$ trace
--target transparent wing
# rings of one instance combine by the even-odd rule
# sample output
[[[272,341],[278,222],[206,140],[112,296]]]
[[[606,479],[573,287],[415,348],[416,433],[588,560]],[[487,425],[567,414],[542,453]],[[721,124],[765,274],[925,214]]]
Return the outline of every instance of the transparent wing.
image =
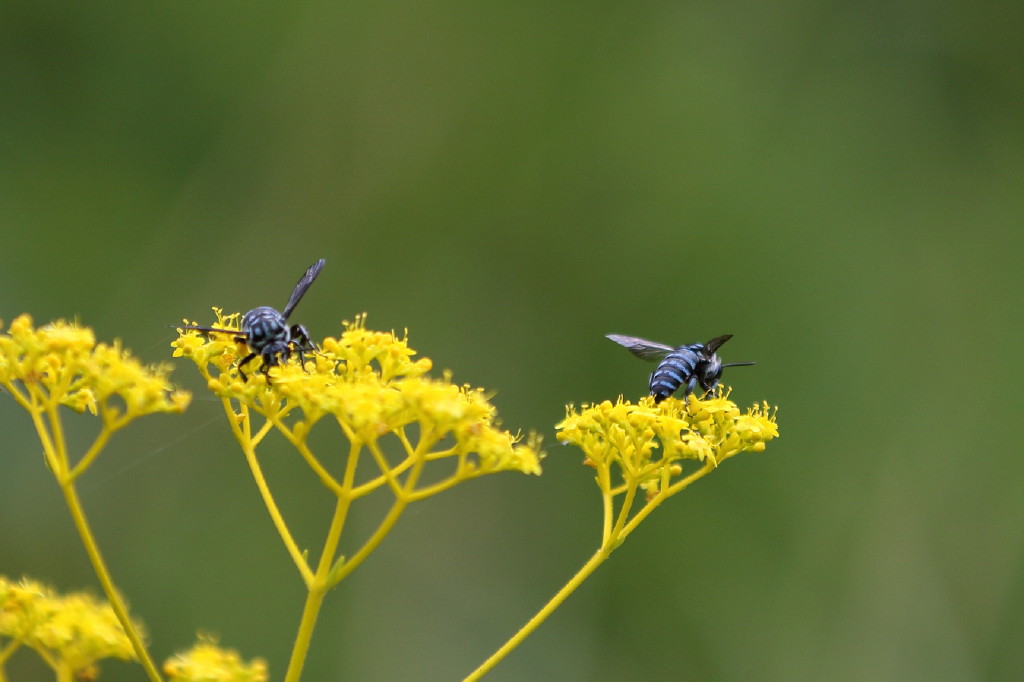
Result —
[[[282,313],[284,318],[287,319],[321,271],[325,263],[325,259],[319,259],[317,262],[310,266],[297,283],[289,300]]]
[[[642,359],[650,361],[657,361],[661,359],[668,353],[674,350],[673,347],[636,337],[613,334],[608,334],[606,337],[628,349],[633,354]]]

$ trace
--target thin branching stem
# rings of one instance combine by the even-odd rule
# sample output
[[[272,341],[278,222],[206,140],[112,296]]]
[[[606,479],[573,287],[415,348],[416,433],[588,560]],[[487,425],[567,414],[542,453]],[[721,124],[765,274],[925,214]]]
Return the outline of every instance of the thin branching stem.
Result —
[[[161,677],[143,642],[141,637],[130,617],[126,605],[116,589],[90,528],[73,484],[69,482],[61,482],[60,486],[75,525],[104,592],[112,607],[150,680],[160,682]]]
[[[319,612],[329,587],[329,576],[344,524],[350,500],[340,497],[337,502],[336,508],[315,575],[308,585],[307,596],[284,682],[298,682],[306,659]]]
[[[531,634],[607,559],[611,550],[603,546],[581,568],[520,630],[466,678],[464,682],[474,682],[482,677],[501,661],[527,637]]]
[[[235,418],[234,411],[229,400],[224,398],[223,403],[233,434],[241,447],[255,482],[273,523],[307,587],[311,585],[314,578],[312,570],[309,566],[304,554],[294,539],[272,495],[255,452],[255,446],[251,441],[250,415],[248,408],[243,405],[241,409],[243,417],[240,424]]]

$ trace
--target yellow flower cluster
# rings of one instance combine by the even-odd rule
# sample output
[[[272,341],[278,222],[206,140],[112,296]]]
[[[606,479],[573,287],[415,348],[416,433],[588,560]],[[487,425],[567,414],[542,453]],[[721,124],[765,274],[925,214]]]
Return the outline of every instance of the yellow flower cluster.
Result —
[[[74,672],[81,678],[92,678],[96,674],[95,666],[98,660],[112,657],[128,660],[136,659],[134,650],[119,621],[109,605],[86,593],[71,593],[63,597],[50,588],[34,581],[24,579],[16,583],[0,575],[0,638],[5,638],[36,650],[47,663],[56,669]],[[0,649],[13,653],[13,647],[7,646]]]
[[[266,682],[268,675],[266,662],[258,658],[246,664],[236,651],[221,649],[213,642],[201,641],[188,651],[177,654],[165,662],[163,670],[171,682]]]
[[[433,365],[428,358],[415,359],[416,352],[394,333],[366,330],[364,315],[346,326],[340,338],[326,338],[318,351],[305,353],[305,367],[298,363],[295,352],[290,361],[271,368],[267,376],[258,372],[243,382],[234,363],[240,350],[233,334],[210,334],[208,338],[193,330],[181,330],[179,339],[173,342],[175,356],[191,358],[198,365],[214,394],[253,409],[272,421],[281,420],[298,408],[305,418],[290,427],[299,438],[324,416],[333,416],[352,443],[372,444],[380,437],[392,433],[404,439],[404,427],[415,425],[419,430],[421,447],[431,447],[450,438],[453,444],[442,452],[431,456],[456,456],[477,473],[512,469],[539,475],[541,455],[534,440],[521,444],[520,437],[499,428],[494,409],[481,390],[453,384],[447,375],[441,380],[426,376]],[[238,314],[225,316],[215,307],[218,328],[237,329]],[[475,452],[475,464],[464,459]],[[220,371],[215,377],[209,366]]]
[[[30,413],[64,404],[80,412],[87,410],[94,414],[102,414],[105,420],[122,424],[139,416],[156,412],[182,412],[191,398],[187,392],[174,390],[167,378],[167,366],[145,367],[116,341],[111,345],[96,342],[93,330],[60,320],[35,329],[30,315],[21,315],[14,320],[6,333],[0,334],[0,382]],[[24,390],[14,384],[19,381]]]
[[[756,405],[742,413],[735,403],[728,400],[726,392],[720,391],[704,400],[690,396],[689,401],[669,398],[656,405],[649,396],[634,403],[621,399],[585,406],[579,411],[569,405],[566,417],[557,427],[560,442],[576,444],[585,453],[587,465],[606,471],[616,464],[625,483],[641,484],[649,493],[668,481],[668,477],[682,474],[681,460],[691,459],[716,466],[727,458],[744,451],[762,452],[766,442],[778,436],[775,412],[766,404]]]

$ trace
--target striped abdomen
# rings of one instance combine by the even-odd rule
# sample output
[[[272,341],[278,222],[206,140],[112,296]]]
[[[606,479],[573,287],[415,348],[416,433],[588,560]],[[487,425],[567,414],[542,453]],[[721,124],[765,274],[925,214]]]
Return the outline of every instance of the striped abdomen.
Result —
[[[650,377],[650,391],[656,402],[660,402],[674,393],[681,387],[685,385],[684,397],[692,393],[698,381],[696,374],[698,366],[703,360],[699,352],[703,350],[703,345],[695,344],[691,346],[683,346],[667,354]]]

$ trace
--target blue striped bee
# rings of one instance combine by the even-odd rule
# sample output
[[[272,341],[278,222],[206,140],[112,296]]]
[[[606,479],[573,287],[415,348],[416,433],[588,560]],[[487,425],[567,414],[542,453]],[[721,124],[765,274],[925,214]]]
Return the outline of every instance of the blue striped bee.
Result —
[[[702,390],[702,395],[712,390],[718,383],[724,367],[754,365],[754,361],[723,364],[716,353],[717,349],[731,338],[732,334],[716,337],[704,344],[693,344],[681,346],[676,348],[636,337],[610,334],[606,337],[625,347],[636,356],[649,361],[661,361],[650,377],[650,393],[657,404],[674,393],[680,388],[685,386],[684,399],[688,401],[688,397],[699,386]]]
[[[238,365],[238,370],[244,382],[248,378],[242,368],[257,357],[262,359],[261,372],[267,377],[270,368],[287,361],[293,351],[297,353],[302,364],[305,360],[303,352],[317,350],[317,346],[311,342],[308,332],[304,326],[297,324],[288,327],[287,319],[323,268],[326,260],[320,259],[310,266],[298,282],[282,312],[266,306],[257,307],[247,312],[242,319],[240,331],[196,326],[183,326],[178,329],[215,333],[234,334],[237,342],[245,342],[250,352]]]

